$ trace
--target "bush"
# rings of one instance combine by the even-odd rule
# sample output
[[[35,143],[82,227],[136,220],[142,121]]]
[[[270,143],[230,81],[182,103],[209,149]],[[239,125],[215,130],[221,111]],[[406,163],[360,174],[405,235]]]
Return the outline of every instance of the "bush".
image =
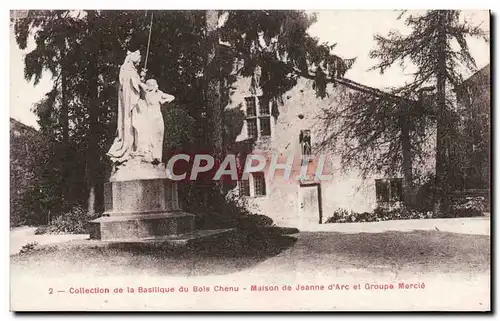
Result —
[[[264,215],[256,214],[248,214],[241,216],[241,217],[238,221],[237,227],[240,229],[250,229],[264,227],[268,227],[273,225],[273,220],[270,218]]]
[[[19,254],[23,254],[32,252],[38,247],[39,243],[35,241],[26,244],[22,246],[19,252]]]
[[[484,212],[481,211],[477,209],[456,209],[458,210],[453,210],[453,213],[455,217],[477,217],[484,216]]]
[[[378,207],[372,212],[368,212],[358,213],[344,209],[339,209],[335,210],[332,216],[327,219],[325,223],[339,223],[362,222],[369,222],[393,220],[410,219],[421,219],[432,218],[432,211],[424,212],[402,206],[403,207],[389,209]]]
[[[198,184],[195,182],[190,185],[185,185],[181,187],[180,198],[183,200],[182,205],[183,210],[196,215],[196,228],[201,230],[206,229],[215,229],[230,228],[235,229],[235,233],[231,237],[218,239],[216,246],[209,242],[205,244],[212,252],[215,248],[217,253],[231,253],[235,255],[263,255],[263,253],[267,253],[272,249],[276,249],[276,241],[281,237],[282,231],[274,226],[271,218],[251,210],[247,203],[246,198],[230,193],[226,195],[219,189],[214,186],[204,185]]]
[[[48,234],[49,228],[49,226],[47,225],[42,225],[44,226],[40,226],[37,228],[36,229],[34,233],[36,235]]]
[[[76,206],[72,210],[53,219],[51,223],[47,226],[41,227],[35,231],[35,234],[84,234],[88,233],[87,229],[88,223],[92,219],[83,208]]]
[[[273,226],[273,220],[267,216],[255,213],[250,210],[245,199],[234,194],[225,195],[212,186],[198,186],[194,185],[185,189],[183,197],[189,201],[184,204],[186,211],[196,215],[196,223],[197,229],[237,228],[241,230],[254,230],[261,227]]]
[[[417,186],[415,198],[415,207],[419,210],[425,212],[432,211],[437,200],[436,197],[437,193],[436,180],[434,174],[429,174],[425,176],[417,179]]]
[[[340,208],[335,210],[334,209],[333,215],[327,219],[325,223],[339,223],[352,222],[356,221],[357,213],[353,212],[354,211],[349,211],[345,209]]]
[[[483,216],[485,212],[489,212],[490,208],[486,198],[482,196],[470,196],[468,197],[464,197],[454,200],[451,205],[451,210],[452,214],[456,217],[474,217]]]
[[[403,206],[399,208],[390,209],[380,208],[380,207],[374,210],[374,213],[378,221],[396,220],[417,219],[427,219],[433,217],[433,211],[422,211],[417,209],[413,209],[406,206]]]
[[[491,209],[489,209],[489,205],[486,198],[482,196],[470,196],[468,197],[460,198],[452,202],[452,207],[455,209],[470,209],[479,211],[483,212],[487,212]]]

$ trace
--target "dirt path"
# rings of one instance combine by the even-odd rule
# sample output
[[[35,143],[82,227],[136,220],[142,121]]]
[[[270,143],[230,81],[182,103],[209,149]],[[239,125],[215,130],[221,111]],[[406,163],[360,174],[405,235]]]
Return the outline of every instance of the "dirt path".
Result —
[[[22,227],[15,228],[10,231],[10,256],[18,253],[24,245],[35,242],[39,245],[44,245],[61,243],[66,242],[73,240],[86,239],[89,235],[79,234],[55,235],[48,234],[42,235],[35,235],[36,227],[26,227],[24,226]]]

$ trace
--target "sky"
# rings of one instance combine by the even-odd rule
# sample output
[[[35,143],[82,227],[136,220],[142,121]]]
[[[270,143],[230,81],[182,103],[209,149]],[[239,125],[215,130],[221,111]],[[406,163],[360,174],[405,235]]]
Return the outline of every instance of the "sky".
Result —
[[[409,31],[402,20],[397,20],[399,12],[388,10],[327,10],[317,12],[318,20],[309,30],[310,35],[317,37],[322,41],[336,44],[334,53],[345,59],[357,57],[356,62],[346,74],[345,77],[357,82],[370,86],[382,89],[399,86],[411,79],[409,75],[411,69],[403,70],[398,66],[392,67],[383,74],[369,70],[377,61],[369,58],[368,54],[371,49],[375,48],[375,42],[372,37],[376,34],[387,35],[390,30],[397,30],[404,34]],[[35,86],[24,79],[24,55],[34,48],[34,44],[29,42],[27,50],[21,51],[16,44],[13,30],[11,27],[10,36],[10,116],[28,125],[38,128],[36,115],[32,111],[33,104],[39,101],[51,88],[50,74],[45,74],[39,84]],[[489,64],[489,45],[481,40],[469,39],[468,42],[472,55],[476,60],[479,69]],[[473,24],[480,24],[484,30],[489,31],[489,13],[485,11],[464,11],[462,16]],[[471,73],[464,73],[465,78]]]
[[[369,51],[376,47],[376,43],[373,38],[376,33],[385,36],[392,30],[405,34],[411,31],[404,23],[404,19],[396,20],[401,12],[393,10],[351,10],[335,11],[318,11],[318,22],[309,28],[309,34],[318,38],[323,41],[337,44],[333,52],[343,58],[348,59],[356,57],[357,59],[351,70],[346,73],[345,77],[363,84],[381,89],[385,89],[402,85],[411,78],[410,74],[412,71],[411,67],[405,70],[396,65],[386,71],[382,75],[377,71],[367,71],[378,62],[369,57]],[[468,44],[472,55],[475,59],[479,69],[483,67],[489,63],[489,45],[482,40],[476,39],[468,39]],[[460,19],[465,19],[475,26],[480,24],[484,31],[489,31],[489,11],[463,11]],[[472,74],[465,71],[464,75],[465,79]],[[407,13],[421,13],[416,11]]]

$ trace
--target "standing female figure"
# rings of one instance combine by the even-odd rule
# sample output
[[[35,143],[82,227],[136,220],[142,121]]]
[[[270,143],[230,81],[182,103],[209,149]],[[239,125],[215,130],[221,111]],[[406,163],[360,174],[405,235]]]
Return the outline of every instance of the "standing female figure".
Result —
[[[139,50],[133,52],[127,51],[127,55],[123,64],[120,69],[119,76],[118,107],[117,135],[107,154],[113,163],[122,163],[130,159],[136,149],[137,135],[138,134],[134,126],[133,119],[133,115],[139,103],[140,99],[141,85],[143,85],[141,81],[141,77],[137,71],[136,66],[140,63],[141,57]]]

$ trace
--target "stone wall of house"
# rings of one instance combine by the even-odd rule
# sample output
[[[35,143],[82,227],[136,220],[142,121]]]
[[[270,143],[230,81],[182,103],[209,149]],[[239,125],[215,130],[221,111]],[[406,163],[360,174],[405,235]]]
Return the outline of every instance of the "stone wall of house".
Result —
[[[24,223],[22,215],[25,209],[23,201],[25,194],[32,188],[36,178],[37,155],[43,147],[43,141],[40,133],[33,128],[26,125],[14,119],[10,118],[10,208],[11,226],[16,226]]]
[[[455,146],[457,151],[455,157],[460,159],[459,168],[455,170],[455,179],[452,187],[456,190],[481,189],[488,189],[490,185],[491,174],[490,165],[490,139],[491,131],[490,127],[491,121],[490,113],[491,107],[491,94],[490,65],[487,65],[462,83],[455,90],[457,96],[458,106],[457,110],[459,117],[457,136],[453,141],[459,146]]]
[[[247,198],[253,208],[259,208],[261,213],[269,216],[279,224],[292,224],[298,220],[299,210],[299,183],[295,178],[299,176],[301,160],[301,148],[299,137],[301,130],[311,130],[313,152],[319,143],[323,126],[321,118],[322,110],[326,108],[332,108],[348,102],[348,95],[351,90],[339,84],[335,86],[330,84],[327,91],[328,95],[323,99],[317,97],[311,80],[301,78],[295,86],[283,96],[283,105],[279,105],[279,116],[275,119],[271,116],[271,136],[258,138],[255,142],[253,152],[265,155],[269,163],[274,155],[278,155],[283,163],[289,157],[293,156],[295,160],[290,181],[277,174],[272,180],[264,170],[266,177],[266,196],[252,197]],[[330,179],[321,181],[323,221],[330,217],[335,209],[342,208],[359,212],[370,211],[376,207],[375,179],[384,177],[376,175],[363,180],[357,170],[343,171],[340,164],[341,158],[332,150],[324,149],[320,152],[327,158],[323,174],[332,175]],[[245,97],[263,94],[258,90],[252,92],[250,78],[241,78],[233,87],[235,89],[230,97],[230,102],[226,109],[238,108],[244,113],[246,109]],[[236,140],[241,141],[249,140],[246,123]],[[318,163],[318,153],[311,163],[307,174],[312,176]],[[252,179],[250,185],[252,190]]]

